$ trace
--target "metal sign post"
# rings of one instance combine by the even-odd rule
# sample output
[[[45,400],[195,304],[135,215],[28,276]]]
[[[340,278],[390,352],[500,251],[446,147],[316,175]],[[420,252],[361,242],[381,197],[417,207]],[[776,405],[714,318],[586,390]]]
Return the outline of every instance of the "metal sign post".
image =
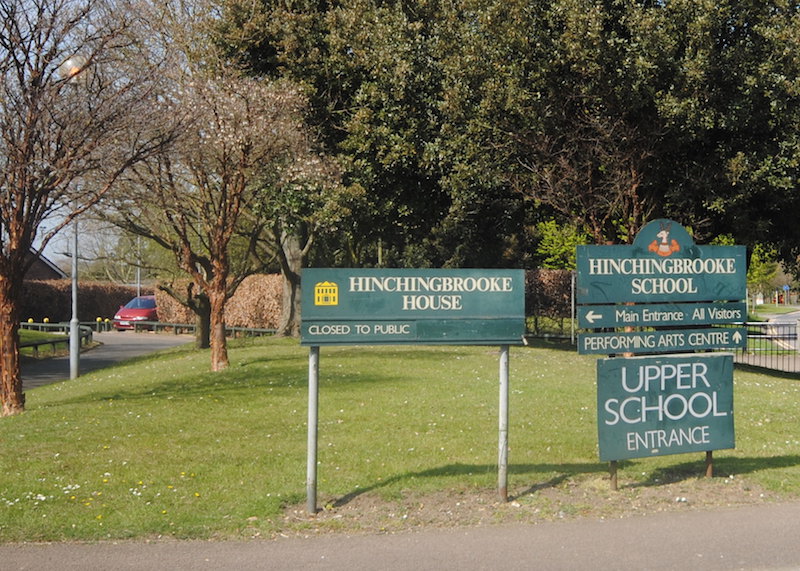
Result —
[[[308,395],[307,480],[307,513],[314,515],[317,511],[317,475],[319,380],[319,347],[311,346],[309,354]],[[498,491],[503,501],[508,501],[508,438],[509,416],[509,345],[502,345],[499,352],[499,414],[498,473]]]
[[[499,436],[498,459],[498,490],[502,500],[507,502],[508,496],[507,472],[508,464],[508,424],[509,416],[508,412],[509,394],[509,345],[504,345],[500,347],[499,372],[500,389],[499,396]]]
[[[319,373],[319,346],[312,346],[309,351],[308,398],[308,415],[307,468],[307,510],[310,515],[317,512],[317,451],[318,417]]]

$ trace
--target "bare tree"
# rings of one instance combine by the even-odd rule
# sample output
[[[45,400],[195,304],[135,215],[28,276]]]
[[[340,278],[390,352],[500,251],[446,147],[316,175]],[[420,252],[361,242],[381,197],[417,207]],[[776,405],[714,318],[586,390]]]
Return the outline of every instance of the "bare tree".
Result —
[[[211,368],[216,371],[228,367],[224,314],[225,305],[245,276],[264,269],[266,260],[258,255],[258,243],[271,226],[270,210],[263,207],[261,198],[264,185],[280,185],[292,167],[303,164],[301,157],[310,157],[310,139],[303,125],[304,100],[296,87],[284,82],[275,83],[237,76],[235,72],[218,71],[210,77],[203,74],[185,77],[178,96],[180,108],[191,111],[192,119],[174,145],[134,167],[126,177],[124,189],[115,199],[115,223],[131,232],[147,237],[173,252],[180,268],[190,275],[195,285],[182,300],[196,311],[202,310],[206,298],[210,324]],[[180,299],[181,293],[173,291],[172,295]]]
[[[137,9],[129,0],[0,0],[0,215],[0,394],[3,416],[22,413],[25,401],[20,377],[18,301],[23,278],[31,262],[30,251],[34,242],[43,248],[56,233],[103,198],[122,173],[162,145],[170,138],[152,126],[164,126],[166,121],[153,119],[159,110],[152,100],[158,93],[160,53],[152,53],[139,41]],[[45,219],[52,224],[44,236],[36,236]]]
[[[646,162],[651,156],[651,144],[648,138],[621,119],[604,116],[601,112],[576,106],[560,120],[564,127],[555,135],[536,134],[519,138],[522,148],[527,150],[528,160],[521,165],[530,173],[516,177],[512,182],[523,194],[550,207],[580,228],[586,228],[598,245],[616,240],[622,235],[631,241],[651,215],[655,205],[651,197],[643,195],[641,183]]]

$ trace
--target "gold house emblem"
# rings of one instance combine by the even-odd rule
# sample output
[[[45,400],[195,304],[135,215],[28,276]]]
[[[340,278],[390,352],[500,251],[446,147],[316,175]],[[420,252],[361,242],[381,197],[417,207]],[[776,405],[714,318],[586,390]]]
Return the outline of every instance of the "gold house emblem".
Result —
[[[335,283],[326,281],[317,283],[315,286],[314,304],[318,306],[334,306],[338,305],[338,285]]]

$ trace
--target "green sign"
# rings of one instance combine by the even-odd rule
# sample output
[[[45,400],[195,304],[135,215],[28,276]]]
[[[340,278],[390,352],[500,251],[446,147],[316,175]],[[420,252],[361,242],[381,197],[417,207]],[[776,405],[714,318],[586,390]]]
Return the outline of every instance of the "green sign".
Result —
[[[746,322],[746,304],[741,302],[721,303],[649,304],[627,305],[598,305],[578,307],[578,324],[580,328],[608,328],[630,326],[644,327],[667,326],[683,326],[740,323]]]
[[[733,391],[733,355],[727,354],[674,356],[600,359],[597,364],[597,413],[600,459],[605,461],[734,448]]]
[[[746,298],[746,250],[744,246],[697,246],[684,227],[669,220],[656,220],[643,227],[632,245],[600,246],[577,246],[577,304],[680,302],[701,301],[740,301]]]
[[[624,353],[643,354],[668,353],[717,349],[728,350],[746,347],[746,327],[733,327],[729,328],[715,328],[601,333],[584,333],[579,336],[578,354],[615,354]]]
[[[521,344],[525,330],[524,311],[524,271],[518,270],[357,269],[315,269],[303,270],[301,343],[305,345],[344,344]]]

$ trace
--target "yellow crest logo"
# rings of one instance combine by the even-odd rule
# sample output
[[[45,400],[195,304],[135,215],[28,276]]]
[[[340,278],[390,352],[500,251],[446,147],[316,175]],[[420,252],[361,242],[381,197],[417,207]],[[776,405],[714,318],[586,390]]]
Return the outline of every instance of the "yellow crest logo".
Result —
[[[319,282],[315,285],[314,296],[314,304],[318,306],[334,306],[338,305],[338,301],[339,289],[337,283],[325,281],[323,282]]]

